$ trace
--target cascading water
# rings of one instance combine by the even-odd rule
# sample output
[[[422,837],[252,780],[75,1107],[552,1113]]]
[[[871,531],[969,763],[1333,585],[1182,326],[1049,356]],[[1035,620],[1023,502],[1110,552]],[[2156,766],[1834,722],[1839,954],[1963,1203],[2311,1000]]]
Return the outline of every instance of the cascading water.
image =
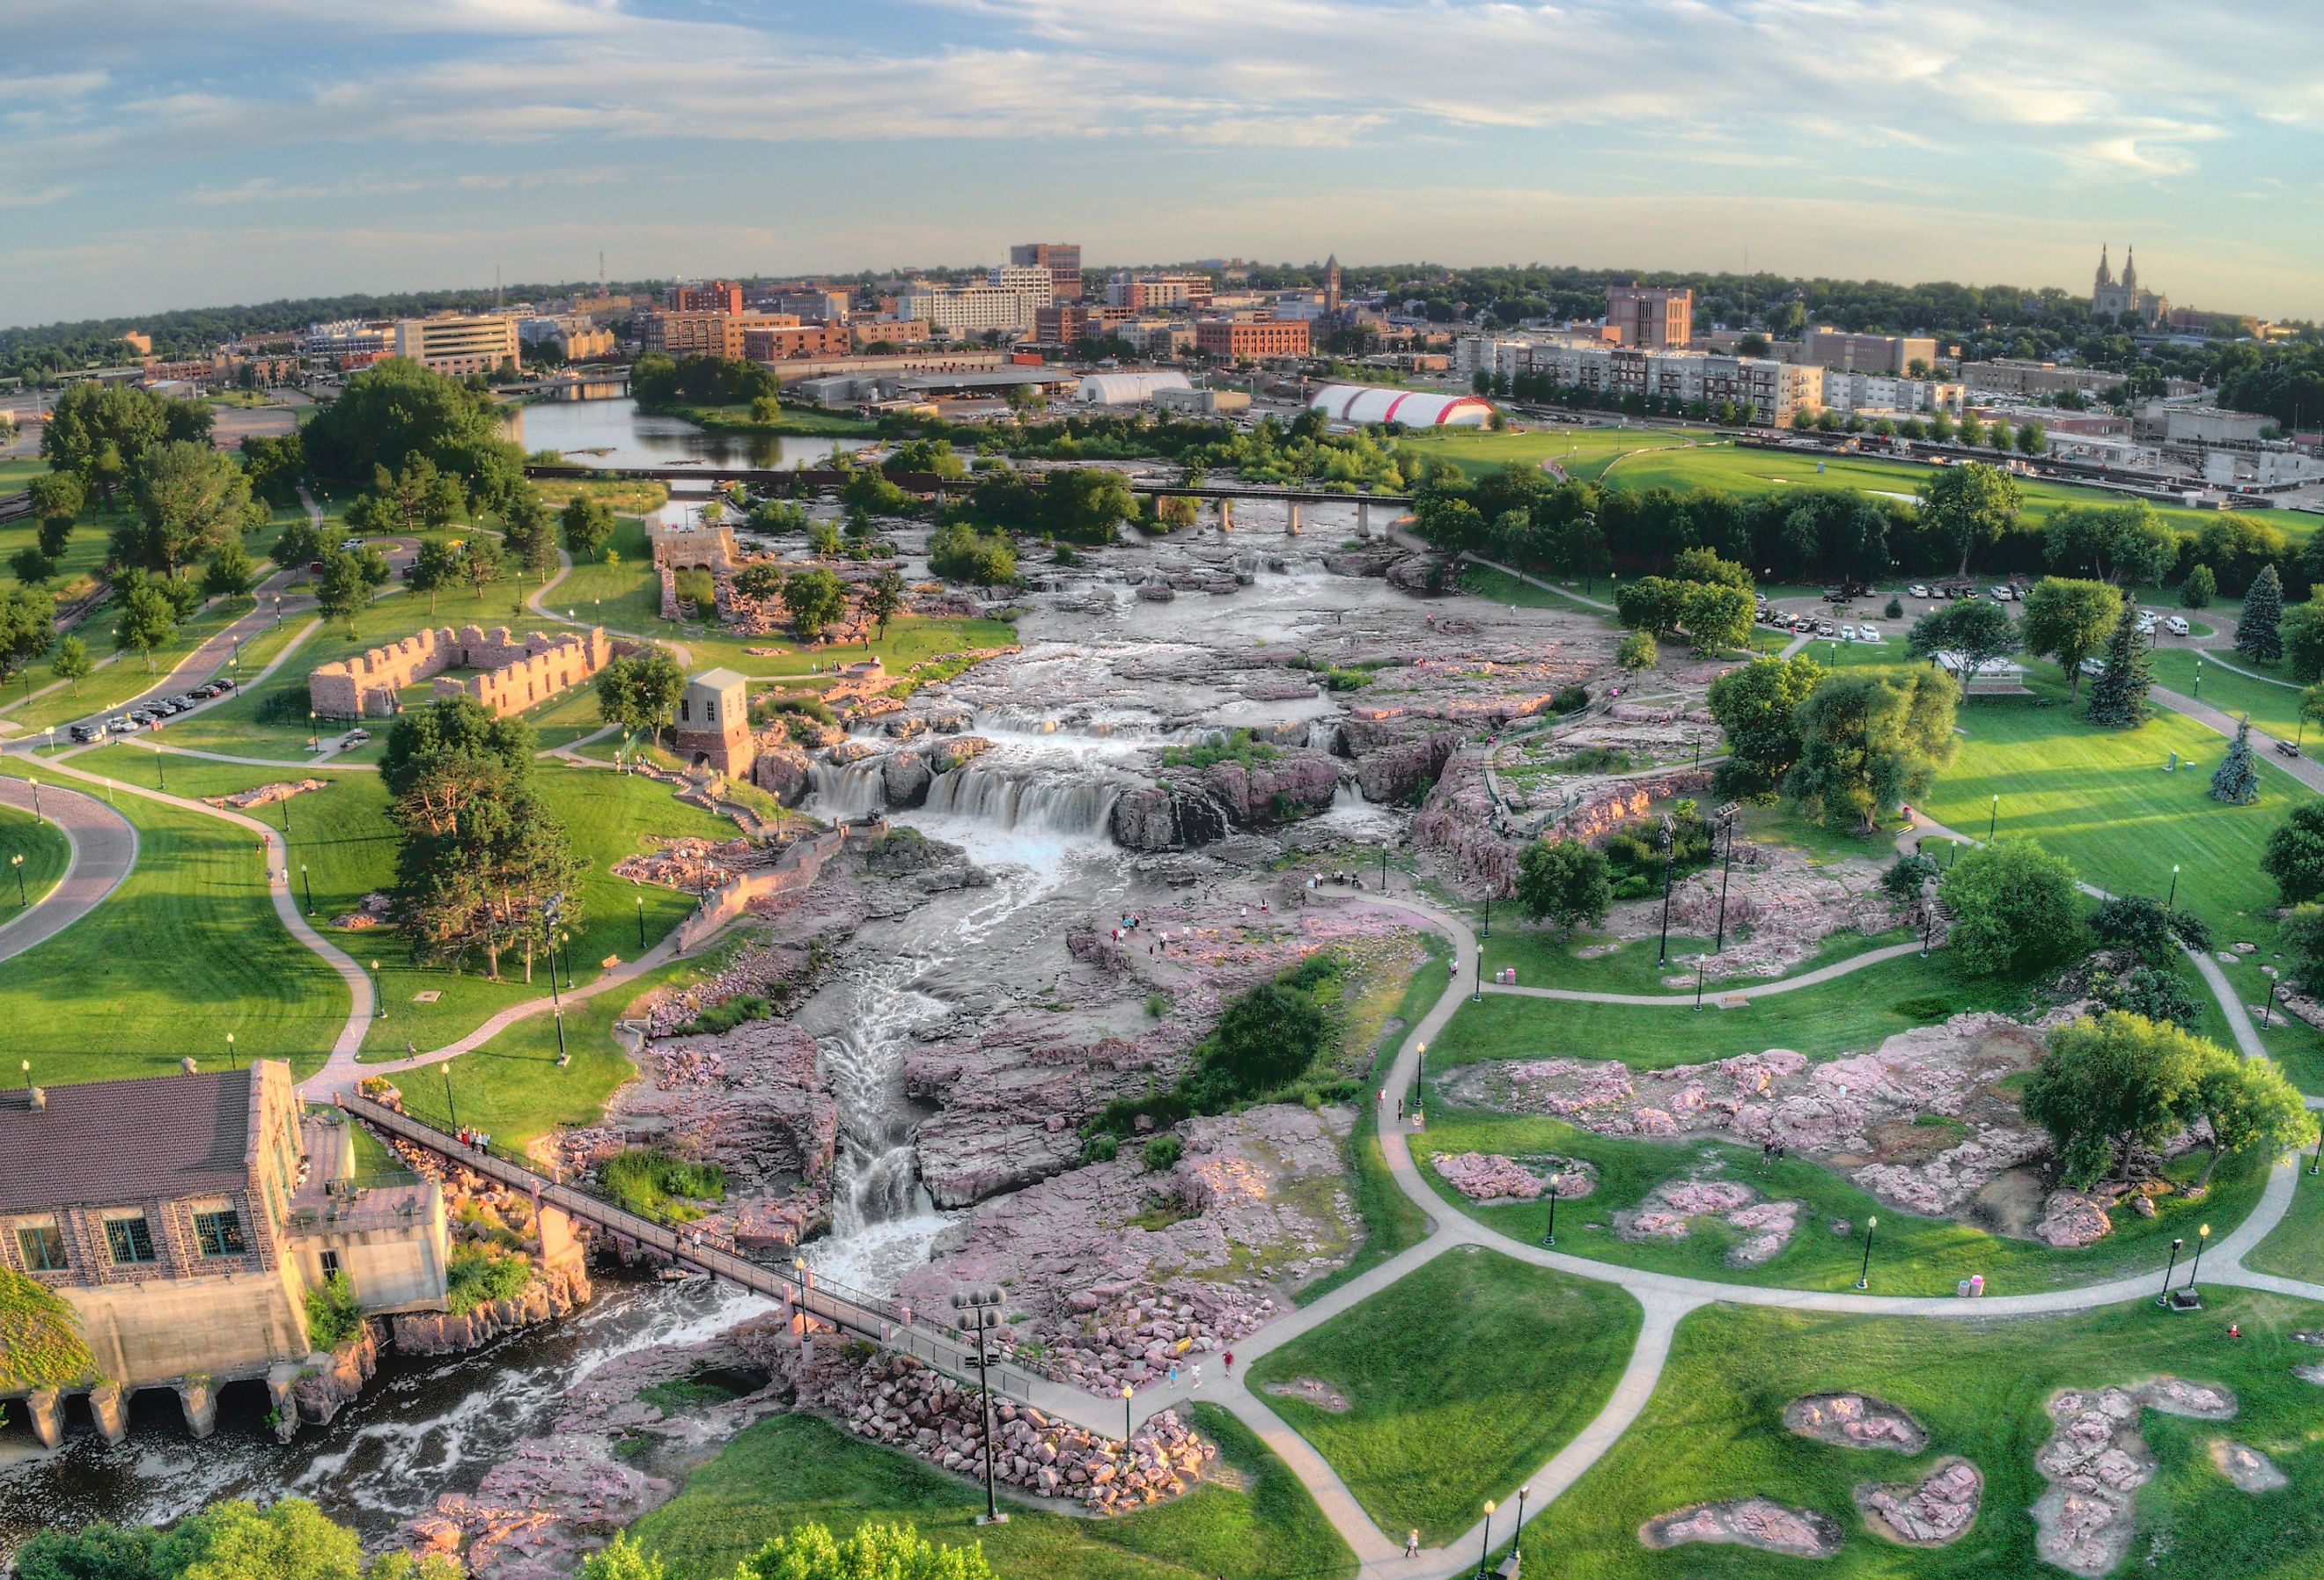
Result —
[[[1038,829],[1072,836],[1103,836],[1121,790],[1111,782],[1088,777],[972,763],[937,777],[929,787],[926,808],[931,817],[987,824],[1002,830]]]
[[[879,811],[884,803],[884,777],[879,758],[843,766],[818,762],[809,763],[809,781],[816,813],[836,822]]]

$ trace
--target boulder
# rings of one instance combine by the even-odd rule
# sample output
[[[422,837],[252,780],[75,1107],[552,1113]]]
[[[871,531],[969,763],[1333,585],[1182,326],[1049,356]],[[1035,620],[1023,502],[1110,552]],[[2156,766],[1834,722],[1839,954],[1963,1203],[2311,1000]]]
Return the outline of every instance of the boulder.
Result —
[[[885,803],[891,808],[917,808],[924,804],[934,776],[926,761],[917,753],[897,753],[884,758],[881,766]]]

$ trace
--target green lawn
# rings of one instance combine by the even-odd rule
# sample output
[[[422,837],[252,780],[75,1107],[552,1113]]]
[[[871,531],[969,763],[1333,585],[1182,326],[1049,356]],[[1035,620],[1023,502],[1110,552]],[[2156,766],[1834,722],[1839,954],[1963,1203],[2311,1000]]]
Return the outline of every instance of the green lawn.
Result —
[[[1463,568],[1460,579],[1460,590],[1489,601],[1523,607],[1560,609],[1599,616],[1611,623],[1611,613],[1582,601],[1583,596],[1591,596],[1609,603],[1608,590],[1601,582],[1593,593],[1585,594],[1577,587],[1576,596],[1569,597],[1551,588],[1541,587],[1489,567],[1470,565]]]
[[[1512,463],[1539,467],[1545,461],[1554,462],[1575,478],[1596,480],[1616,461],[1640,451],[1684,447],[1692,443],[1722,442],[1713,430],[1703,429],[1545,426],[1528,430],[1445,430],[1405,436],[1397,441],[1399,448],[1423,457],[1448,459],[1473,474],[1489,472]]]
[[[2150,667],[2157,683],[2235,716],[2249,715],[2255,728],[2292,740],[2298,737],[2306,750],[2305,735],[2318,733],[2312,724],[2303,732],[2297,715],[2301,688],[2284,674],[2281,684],[2255,679],[2199,656],[2193,649],[2163,649],[2150,653]],[[2263,674],[2265,670],[2229,653],[2230,662]],[[2201,675],[2200,689],[2195,682],[2199,662]]]
[[[545,600],[548,605],[609,628],[641,633],[651,632],[659,623],[660,606],[659,586],[641,517],[619,516],[606,547],[619,558],[614,564],[600,559],[576,562]]]
[[[1370,1105],[1359,1103],[1356,1121],[1346,1143],[1346,1168],[1353,1178],[1352,1200],[1365,1228],[1362,1243],[1346,1265],[1294,1291],[1294,1305],[1305,1305],[1419,1243],[1430,1231],[1429,1215],[1410,1200],[1388,1169]],[[1450,947],[1439,934],[1425,931],[1416,935],[1425,952],[1408,978],[1396,1009],[1381,1026],[1364,1082],[1368,1091],[1381,1091],[1406,1037],[1434,1008],[1450,984],[1443,964]]]
[[[2204,1200],[2163,1197],[2156,1219],[2117,1214],[2116,1233],[2080,1251],[2056,1252],[2034,1241],[1997,1235],[1951,1220],[1918,1217],[1882,1205],[1819,1163],[1801,1157],[1765,1165],[1756,1147],[1697,1138],[1665,1141],[1599,1136],[1551,1118],[1452,1108],[1432,1099],[1425,1132],[1411,1138],[1424,1174],[1449,1206],[1520,1240],[1537,1241],[1547,1227],[1547,1202],[1481,1207],[1445,1186],[1427,1160],[1434,1155],[1478,1151],[1518,1155],[1546,1152],[1585,1158],[1600,1169],[1600,1186],[1592,1196],[1559,1204],[1558,1250],[1609,1262],[1710,1280],[1803,1289],[1849,1289],[1859,1274],[1866,1217],[1878,1215],[1870,1277],[1877,1293],[1950,1295],[1960,1279],[1982,1272],[1990,1293],[2009,1294],[2095,1282],[2162,1265],[2173,1234],[2193,1241],[2196,1225],[2208,1221],[2222,1234],[2251,1212],[2264,1184],[2264,1160],[2222,1163]],[[1769,1198],[1802,1201],[1799,1226],[1785,1250],[1757,1268],[1730,1268],[1724,1258],[1747,1235],[1714,1220],[1699,1221],[1685,1239],[1628,1243],[1612,1232],[1611,1214],[1635,1206],[1659,1183],[1707,1174],[1750,1185]],[[2200,1152],[2176,1160],[2164,1172],[2183,1185],[2199,1177],[2205,1159]],[[1831,1230],[1836,1220],[1850,1225],[1846,1235]]]
[[[1354,1557],[1297,1481],[1248,1429],[1221,1409],[1196,1405],[1193,1423],[1220,1446],[1228,1476],[1196,1487],[1182,1498],[1121,1517],[1093,1520],[1065,1515],[1010,1501],[1008,1523],[979,1529],[983,1490],[900,1453],[855,1438],[816,1415],[786,1415],[761,1422],[733,1438],[715,1459],[694,1472],[678,1498],[638,1521],[634,1536],[666,1562],[672,1580],[724,1580],[767,1539],[798,1525],[818,1520],[843,1538],[867,1522],[908,1521],[930,1539],[950,1547],[979,1544],[1001,1580],[1201,1580],[1229,1574],[1240,1580],[1336,1580],[1355,1572]]]
[[[21,903],[37,903],[62,877],[69,861],[69,845],[63,834],[47,818],[36,818],[32,811],[0,805],[0,925],[14,918]],[[13,860],[21,855],[21,864]]]
[[[1452,1539],[1480,1518],[1483,1500],[1505,1500],[1603,1408],[1642,1325],[1640,1307],[1616,1286],[1571,1278],[1478,1248],[1456,1248],[1317,1328],[1269,1353],[1250,1367],[1250,1385],[1326,1458],[1382,1529],[1397,1538],[1415,1526],[1431,1547]],[[1335,1413],[1299,1397],[1267,1392],[1262,1384],[1318,1379],[1345,1398],[1349,1409]]]
[[[2101,730],[2084,720],[2052,678],[2035,673],[2036,699],[1982,698],[1962,707],[1960,753],[1920,804],[1930,815],[1966,834],[1985,837],[1998,794],[1997,832],[2027,836],[2072,862],[2082,880],[2113,892],[2168,893],[2172,864],[2181,866],[2177,901],[2235,937],[2273,907],[2274,889],[2257,866],[2264,839],[2294,804],[2314,794],[2273,765],[2273,753],[2261,751],[2262,794],[2254,805],[2236,808],[2209,799],[2209,780],[2228,743],[2193,720],[2163,711],[2136,731]],[[2182,760],[2178,772],[2163,772],[2172,751]]]
[[[1719,1009],[1717,992],[1707,988],[1700,1013],[1687,1002],[1651,1007],[1550,1000],[1495,993],[1462,1005],[1428,1052],[1432,1074],[1480,1058],[1567,1057],[1617,1058],[1637,1068],[1659,1068],[1784,1046],[1818,1058],[1871,1049],[1889,1035],[1970,1009],[2023,1010],[2032,1002],[2028,984],[1970,977],[1954,971],[1941,949],[1924,961],[1914,955],[1886,961],[1831,981]],[[1653,944],[1649,941],[1645,960],[1651,966]]]
[[[2311,1177],[2307,1171],[2314,1158],[2312,1147],[2299,1160],[2294,1197],[2284,1217],[2243,1261],[2251,1270],[2324,1284],[2324,1177]]]
[[[2132,1561],[2120,1569],[2168,1580],[2310,1580],[2324,1546],[2324,1447],[2315,1430],[2318,1391],[2289,1372],[2319,1355],[2288,1335],[2324,1325],[2324,1307],[2208,1285],[2205,1313],[2174,1317],[2144,1301],[2064,1318],[1998,1322],[1824,1317],[1757,1307],[1711,1307],[1686,1318],[1645,1415],[1576,1485],[1526,1529],[1526,1569],[1569,1580],[1741,1580],[1798,1573],[1846,1580],[2052,1580],[2062,1572],[2037,1559],[2030,1508],[2045,1489],[2035,1458],[2055,1428],[2043,1406],[2056,1390],[2138,1382],[2164,1372],[2232,1388],[2241,1407],[2232,1422],[2215,1423],[2144,1412],[2142,1430],[2161,1465],[2138,1495]],[[1831,1515],[1848,1534],[1840,1554],[1822,1562],[1774,1557],[1738,1546],[1691,1544],[1655,1552],[1638,1542],[1641,1523],[1700,1501],[1757,1495]],[[1858,1483],[1918,1480],[1948,1454],[1969,1457],[1986,1477],[1981,1513],[1969,1533],[1949,1548],[1905,1548],[1868,1532],[1853,1504]],[[1910,1411],[1931,1436],[1918,1456],[1827,1446],[1785,1430],[1782,1410],[1803,1393],[1862,1390]],[[2292,1481],[2288,1489],[2255,1496],[2235,1492],[2212,1466],[2208,1446],[2222,1437],[2262,1449]],[[2230,1319],[2247,1335],[2236,1342],[2223,1336]]]
[[[302,1075],[319,1066],[349,1013],[349,995],[336,974],[291,938],[272,911],[254,837],[208,817],[118,792],[116,806],[137,827],[141,848],[131,877],[97,910],[54,938],[0,965],[0,1022],[12,1028],[9,1040],[60,1082],[164,1073],[189,1053],[212,1064],[226,1058],[231,1030],[236,1055],[288,1057]]]
[[[825,670],[878,655],[892,675],[900,679],[910,664],[973,649],[1003,645],[1016,641],[1014,627],[1003,622],[979,618],[936,618],[900,616],[891,623],[886,641],[873,641],[868,652],[862,644],[801,649],[780,638],[747,638],[725,633],[722,629],[691,623],[656,623],[651,634],[685,643],[693,654],[693,670],[721,664],[755,679],[807,676],[818,665]],[[745,646],[784,649],[772,656],[747,654]]]
[[[455,1040],[499,1011],[549,993],[545,962],[537,963],[532,984],[526,984],[521,951],[503,956],[503,982],[488,981],[481,957],[462,972],[416,961],[401,929],[337,929],[331,921],[355,910],[364,894],[392,887],[397,845],[383,785],[376,772],[316,772],[329,786],[254,813],[279,829],[288,808],[292,879],[303,910],[311,881],[313,921],[325,934],[358,960],[381,962],[383,1010],[366,1039],[366,1058],[398,1058],[411,1045],[424,1050]],[[540,782],[565,822],[574,850],[590,864],[578,890],[579,923],[571,927],[571,977],[583,987],[601,975],[603,959],[638,956],[638,920],[641,910],[649,946],[659,941],[694,909],[690,897],[664,887],[632,884],[612,873],[615,862],[644,847],[652,835],[733,837],[734,825],[671,797],[669,786],[651,780],[541,762]],[[277,770],[172,756],[160,762],[143,747],[116,744],[83,754],[77,765],[129,784],[158,787],[162,773],[172,793],[207,797],[244,790],[283,777]]]
[[[1658,966],[1660,935],[1618,943],[1608,935],[1582,933],[1569,938],[1554,928],[1497,918],[1493,933],[1483,941],[1484,969],[1489,978],[1504,967],[1516,966],[1520,985],[1658,995],[1692,992],[1695,956],[1701,956],[1715,966],[1714,938],[1674,934],[1669,940],[1669,964]],[[1910,941],[1915,935],[1907,928],[1872,936],[1849,931],[1831,935],[1812,955],[1782,975],[1798,975],[1884,946]],[[1725,980],[1708,974],[1704,995],[1770,980],[1744,976]],[[1729,944],[1741,943],[1747,935],[1740,929],[1729,930]],[[1577,950],[1608,948],[1611,951],[1583,959]]]

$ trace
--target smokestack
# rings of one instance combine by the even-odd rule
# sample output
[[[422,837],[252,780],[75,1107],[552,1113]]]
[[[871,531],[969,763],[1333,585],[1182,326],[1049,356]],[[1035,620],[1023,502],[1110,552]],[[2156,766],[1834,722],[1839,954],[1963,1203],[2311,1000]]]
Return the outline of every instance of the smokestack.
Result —
[[[35,1110],[44,1110],[46,1105],[45,1090],[36,1086],[29,1088],[31,1106]]]

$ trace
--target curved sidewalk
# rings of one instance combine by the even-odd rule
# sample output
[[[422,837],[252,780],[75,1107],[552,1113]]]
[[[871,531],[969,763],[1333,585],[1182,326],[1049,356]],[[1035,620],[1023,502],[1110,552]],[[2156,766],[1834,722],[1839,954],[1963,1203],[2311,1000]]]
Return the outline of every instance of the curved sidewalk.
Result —
[[[38,790],[39,816],[60,829],[69,843],[69,860],[65,874],[45,893],[0,924],[0,960],[10,958],[47,940],[91,912],[124,882],[134,868],[140,845],[135,826],[99,799],[51,782]],[[0,803],[31,812],[35,806],[34,789],[28,780],[0,778]]]

